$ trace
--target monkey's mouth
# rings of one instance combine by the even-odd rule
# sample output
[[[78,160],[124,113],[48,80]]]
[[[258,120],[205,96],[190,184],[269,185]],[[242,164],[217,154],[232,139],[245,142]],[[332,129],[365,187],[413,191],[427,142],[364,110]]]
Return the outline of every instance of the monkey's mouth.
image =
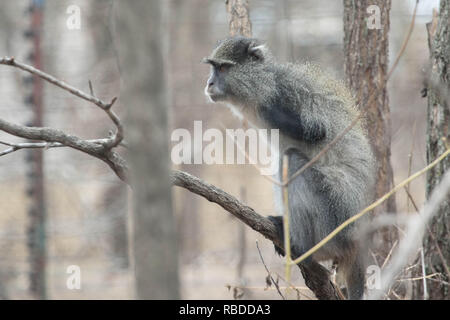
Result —
[[[214,88],[205,88],[205,94],[212,102],[216,102],[221,100],[223,98],[223,94],[222,92],[218,92],[218,90]]]
[[[219,95],[212,93],[211,93],[207,94],[207,95],[212,102],[217,102],[219,98]]]

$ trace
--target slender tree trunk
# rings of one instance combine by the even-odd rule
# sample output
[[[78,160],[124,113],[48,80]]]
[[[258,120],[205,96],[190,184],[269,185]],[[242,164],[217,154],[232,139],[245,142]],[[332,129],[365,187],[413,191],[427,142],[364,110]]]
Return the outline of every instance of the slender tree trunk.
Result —
[[[379,198],[393,187],[393,174],[390,159],[391,135],[390,112],[386,87],[381,89],[385,82],[388,69],[388,35],[390,24],[389,15],[392,1],[378,0],[364,0],[358,1],[344,0],[344,40],[345,70],[347,83],[354,93],[359,107],[366,109],[368,132],[378,167],[376,175],[375,198]],[[396,232],[385,230],[380,233],[383,243],[378,253],[378,263],[383,263],[389,252],[396,237]],[[387,212],[392,213],[396,212],[395,198],[391,197],[382,205],[377,208],[375,213]],[[369,98],[375,92],[379,92],[370,105],[366,104]]]
[[[31,295],[38,300],[47,299],[47,286],[46,282],[47,258],[47,241],[46,237],[47,227],[47,216],[45,196],[45,190],[44,163],[43,150],[29,150],[26,159],[29,165],[28,184],[27,192],[31,198],[31,206],[29,210],[29,224],[27,229],[29,254],[30,271],[29,278]],[[42,69],[42,53],[41,42],[43,35],[43,27],[44,9],[43,4],[38,2],[32,4],[32,9],[30,13],[31,27],[33,31],[31,38],[33,48],[30,62],[38,69]],[[43,90],[43,80],[34,76],[32,93],[28,102],[33,110],[33,116],[30,125],[42,128],[44,115]]]
[[[136,0],[132,2],[121,0],[116,12],[118,18],[117,23],[120,68],[122,72],[123,88],[121,95],[121,101],[128,111],[126,138],[129,145],[129,157],[131,168],[131,179],[133,191],[133,247],[137,298],[142,299],[179,299],[178,261],[177,240],[172,210],[171,189],[169,178],[169,159],[167,113],[168,107],[165,58],[168,54],[167,45],[168,29],[166,23],[166,0]]]
[[[432,22],[427,24],[430,53],[430,70],[427,82],[428,109],[427,114],[427,163],[431,162],[444,152],[447,148],[445,143],[450,144],[450,105],[449,101],[450,81],[450,0],[440,0],[439,16],[434,18]],[[426,274],[441,273],[440,281],[450,282],[448,266],[450,262],[450,194],[429,224],[430,233],[426,235],[423,241],[424,256]],[[426,280],[427,293],[421,281],[415,281],[414,286],[414,298],[421,299],[428,297],[430,299],[450,299],[450,287],[438,281]],[[445,171],[450,170],[450,157],[447,157],[427,173],[426,196],[429,197],[434,189],[442,179]]]

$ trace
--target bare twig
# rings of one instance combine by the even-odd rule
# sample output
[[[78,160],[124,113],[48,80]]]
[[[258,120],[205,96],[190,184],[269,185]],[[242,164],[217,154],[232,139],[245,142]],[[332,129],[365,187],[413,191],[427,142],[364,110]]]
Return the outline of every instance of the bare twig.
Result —
[[[439,273],[434,273],[429,275],[421,277],[409,278],[397,279],[396,281],[400,282],[405,281],[416,281],[425,279],[429,279],[437,276],[441,274]]]
[[[429,295],[428,293],[428,289],[426,279],[427,278],[426,274],[425,261],[423,245],[420,248],[420,252],[421,268],[422,274],[423,292],[423,300],[428,300]]]
[[[290,233],[290,212],[288,194],[288,185],[282,187],[283,201],[283,206],[284,212],[283,216],[284,242],[284,249],[286,253],[285,256],[286,260],[285,265],[285,277],[287,282],[291,282],[291,263],[292,259],[291,256]],[[282,176],[283,182],[288,180],[289,173],[289,159],[287,155],[283,155],[283,161]]]
[[[41,143],[16,143],[18,144],[0,141],[0,144],[2,144],[10,147],[0,152],[0,156],[3,156],[12,153],[21,149],[48,148],[65,146],[59,143],[39,142]]]
[[[392,253],[398,242],[398,240],[396,240],[392,246],[382,265],[381,268],[382,269],[383,269],[389,260],[390,256],[391,258]]]
[[[307,287],[300,287],[294,286],[291,282],[287,282],[281,275],[276,272],[273,272],[277,275],[277,279],[278,278],[287,284],[288,287],[296,291],[299,297],[300,294],[309,300],[314,300],[314,298],[300,291],[303,290],[310,291],[311,289]],[[281,290],[284,287],[280,287]],[[284,288],[286,288],[285,286]]]
[[[411,142],[410,152],[408,155],[408,176],[412,175],[411,174],[412,166],[413,154],[414,148],[414,144],[415,138],[414,140],[416,129],[416,121],[414,121],[411,137],[412,137]],[[409,213],[410,204],[410,200],[408,197],[407,202],[407,210]],[[409,193],[410,187],[409,183],[406,187],[405,185],[405,190],[408,194]]]
[[[270,278],[272,283],[275,287],[277,290],[279,294],[282,298],[284,300],[286,300],[281,291],[278,284],[273,278],[270,271],[269,270],[263,259],[262,254],[259,247],[258,242],[257,240],[256,242],[256,246],[261,260],[266,270],[268,275]]]
[[[16,143],[12,143],[8,142],[0,141],[0,144],[2,144],[10,147],[1,152],[0,153],[0,157],[22,149],[46,149],[64,147],[69,147],[59,142],[34,142]],[[90,143],[95,143],[101,145],[103,145],[109,141],[106,139],[91,139],[86,141]]]
[[[94,96],[94,92],[91,80],[88,81],[91,97],[92,96]]]
[[[90,82],[90,89],[92,94],[88,94],[44,72],[29,65],[17,61],[12,57],[5,57],[0,59],[0,64],[15,67],[35,75],[60,88],[82,99],[90,102],[101,108],[110,118],[116,127],[116,132],[105,144],[106,147],[110,149],[118,146],[123,139],[124,135],[123,131],[123,127],[119,117],[110,109],[118,99],[115,97],[108,103],[94,96],[92,85]]]

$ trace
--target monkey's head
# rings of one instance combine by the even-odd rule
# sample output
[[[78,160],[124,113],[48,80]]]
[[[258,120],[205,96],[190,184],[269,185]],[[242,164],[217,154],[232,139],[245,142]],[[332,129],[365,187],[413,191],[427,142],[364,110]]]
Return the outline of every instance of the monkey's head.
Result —
[[[271,56],[264,44],[259,40],[239,36],[228,38],[220,42],[209,57],[203,59],[203,62],[209,64],[211,67],[210,75],[205,88],[205,94],[214,102],[224,101],[225,102],[232,102],[245,96],[255,80],[255,71],[262,68],[268,61]],[[249,78],[250,72],[254,78]]]

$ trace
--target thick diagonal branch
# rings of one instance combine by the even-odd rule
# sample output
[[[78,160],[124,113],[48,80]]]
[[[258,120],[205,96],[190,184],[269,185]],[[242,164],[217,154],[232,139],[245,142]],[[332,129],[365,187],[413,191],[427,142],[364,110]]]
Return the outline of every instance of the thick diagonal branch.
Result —
[[[233,196],[212,185],[207,183],[196,177],[181,171],[173,171],[171,175],[172,184],[186,189],[194,193],[203,197],[209,201],[217,204],[243,222],[254,230],[258,232],[278,246],[282,248],[282,243],[278,237],[275,225],[268,219],[259,214],[249,207],[243,204]]]

